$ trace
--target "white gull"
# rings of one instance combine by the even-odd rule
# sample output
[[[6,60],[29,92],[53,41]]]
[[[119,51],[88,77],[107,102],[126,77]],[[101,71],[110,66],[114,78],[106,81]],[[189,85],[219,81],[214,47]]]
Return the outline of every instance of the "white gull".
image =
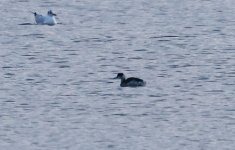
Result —
[[[46,16],[41,15],[36,13],[37,12],[33,12],[35,19],[36,23],[40,25],[53,25],[57,24],[57,22],[55,18],[56,14],[54,13],[50,10],[49,10]]]

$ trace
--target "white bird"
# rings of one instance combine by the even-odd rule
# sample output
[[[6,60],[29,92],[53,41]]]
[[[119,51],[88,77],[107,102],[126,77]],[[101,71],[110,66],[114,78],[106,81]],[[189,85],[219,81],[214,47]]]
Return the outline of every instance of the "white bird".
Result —
[[[56,14],[54,14],[50,9],[47,14],[47,16],[45,16],[38,14],[35,12],[33,12],[35,19],[36,23],[42,25],[53,25],[57,24],[57,22],[55,18]]]

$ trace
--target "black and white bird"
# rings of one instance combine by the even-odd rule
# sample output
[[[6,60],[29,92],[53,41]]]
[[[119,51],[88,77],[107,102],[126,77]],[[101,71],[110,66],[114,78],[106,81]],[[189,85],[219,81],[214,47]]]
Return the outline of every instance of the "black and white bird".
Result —
[[[49,10],[46,16],[41,15],[36,13],[37,12],[31,12],[33,13],[35,18],[35,22],[40,25],[56,25],[57,23],[56,19],[55,18],[56,14],[51,11],[53,10]]]

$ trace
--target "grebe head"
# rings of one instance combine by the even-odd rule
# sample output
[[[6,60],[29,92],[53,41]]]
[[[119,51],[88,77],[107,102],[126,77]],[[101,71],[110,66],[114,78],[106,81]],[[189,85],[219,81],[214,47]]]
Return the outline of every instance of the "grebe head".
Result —
[[[122,73],[118,73],[116,77],[113,79],[125,79],[125,75]]]

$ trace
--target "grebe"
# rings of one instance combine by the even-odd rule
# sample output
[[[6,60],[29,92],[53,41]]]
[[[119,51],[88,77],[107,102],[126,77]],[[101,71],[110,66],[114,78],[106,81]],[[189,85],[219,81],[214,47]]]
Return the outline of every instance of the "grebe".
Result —
[[[121,83],[120,86],[123,87],[132,87],[145,86],[146,84],[147,83],[143,80],[138,78],[132,77],[126,79],[124,74],[122,73],[118,73],[116,77],[113,79],[121,79]]]

